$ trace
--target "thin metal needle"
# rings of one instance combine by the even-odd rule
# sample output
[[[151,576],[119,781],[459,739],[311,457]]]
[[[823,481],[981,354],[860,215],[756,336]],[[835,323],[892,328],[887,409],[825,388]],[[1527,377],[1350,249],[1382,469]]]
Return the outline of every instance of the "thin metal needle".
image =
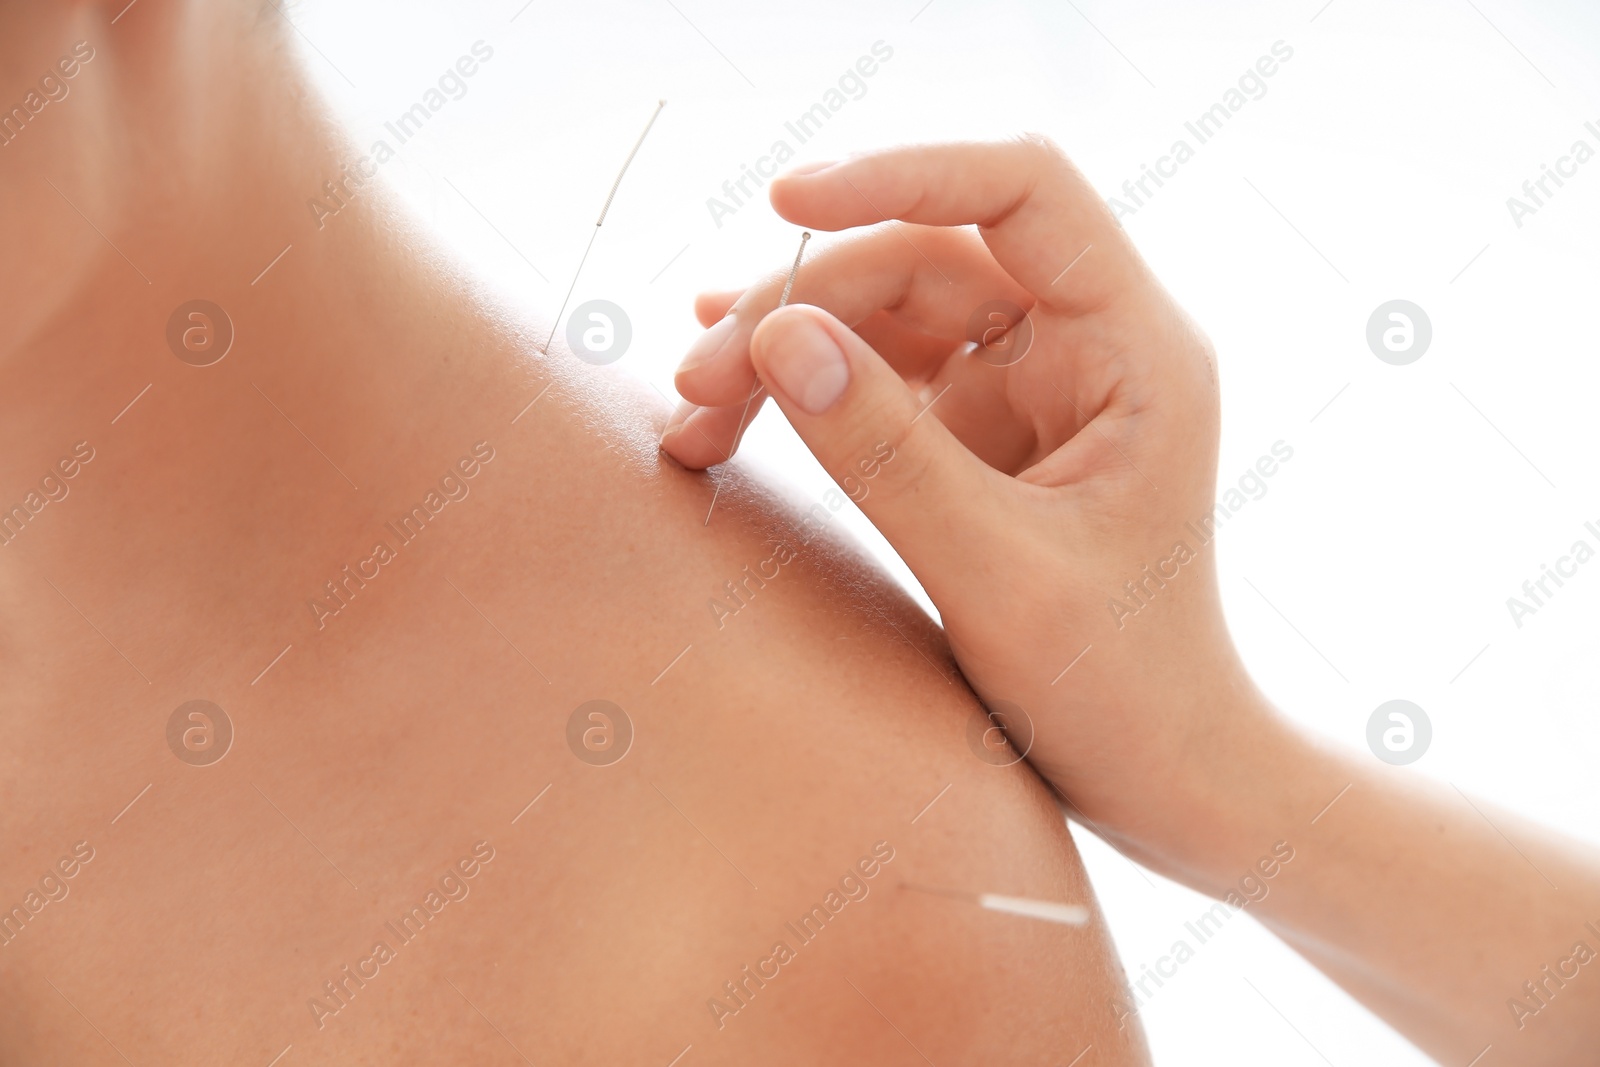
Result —
[[[808,231],[803,231],[802,238],[777,307],[786,306],[807,243],[812,235]],[[762,388],[762,383],[758,377],[747,399],[733,438],[736,446],[750,413],[750,407]],[[702,525],[708,525],[720,492],[723,480],[727,477],[725,468],[715,485],[712,502]]]
[[[624,162],[607,196],[577,270],[559,311],[552,324],[552,329],[542,349],[541,354],[548,355],[549,346],[560,323],[593,245],[625,174],[667,101],[663,99],[658,101],[658,106]]]
[[[976,893],[903,883],[902,888],[974,903],[985,909],[1065,925],[1084,925],[1091,916],[1086,906],[990,893]]]
[[[802,238],[777,307],[786,307],[806,245],[812,235],[808,231],[802,232]]]

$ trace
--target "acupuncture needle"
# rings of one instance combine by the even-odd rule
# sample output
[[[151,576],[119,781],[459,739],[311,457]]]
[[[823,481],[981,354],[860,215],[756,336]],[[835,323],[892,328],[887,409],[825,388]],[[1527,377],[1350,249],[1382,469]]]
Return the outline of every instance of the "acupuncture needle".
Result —
[[[811,236],[810,231],[803,231],[801,240],[778,304],[779,308],[786,306],[807,244]],[[763,386],[758,376],[752,391],[745,404],[745,408],[735,433],[734,441],[738,441],[748,415],[750,405]]]
[[[544,355],[548,355],[550,345],[581,274],[599,231],[620,187],[622,180],[667,101],[662,99],[624,162],[608,194],[567,293],[553,322],[551,331],[540,351]]]
[[[798,249],[777,307],[786,307],[807,243],[812,235],[808,231],[803,231],[800,245]]]
[[[778,304],[780,308],[786,306],[807,243],[812,235],[807,231],[803,231],[802,238]],[[745,402],[733,439],[737,443],[740,439],[749,415],[751,405],[764,386],[758,375]],[[703,524],[707,526],[720,493],[723,478],[719,478],[715,486],[712,501]]]
[[[1078,926],[1087,923],[1090,916],[1088,908],[1083,906],[989,893],[976,893],[902,883],[902,888],[974,903],[985,909],[1065,925]]]

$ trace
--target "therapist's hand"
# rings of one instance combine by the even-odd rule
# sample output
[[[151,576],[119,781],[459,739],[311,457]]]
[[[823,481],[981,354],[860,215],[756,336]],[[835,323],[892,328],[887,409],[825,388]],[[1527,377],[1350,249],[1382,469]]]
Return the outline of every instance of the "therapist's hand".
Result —
[[[1441,1063],[1506,1062],[1546,1065],[1592,1062],[1600,1035],[1600,978],[1574,979],[1590,932],[1600,936],[1600,859],[1595,850],[1362,753],[1344,754],[1278,716],[1242,669],[1221,616],[1210,535],[1220,414],[1211,349],[1155,281],[1094,191],[1053,147],[1031,141],[881,152],[773,183],[772,202],[788,220],[827,231],[903,219],[819,254],[800,269],[791,306],[776,311],[782,275],[741,294],[702,299],[701,321],[713,323],[731,303],[735,315],[712,328],[677,382],[694,409],[662,446],[691,467],[721,461],[749,413],[756,374],[814,453],[907,561],[939,609],[961,670],[1031,761],[1093,829],[1142,862],[1251,913]],[[974,311],[995,299],[1027,310],[1030,348],[990,335],[976,353],[963,347]]]
[[[696,309],[709,328],[678,371],[677,387],[688,403],[670,423],[661,448],[687,467],[700,468],[727,459],[766,394],[772,397],[819,460],[903,557],[936,605],[963,673],[1028,757],[1096,829],[1161,867],[1179,862],[1184,801],[1211,788],[1217,760],[1252,728],[1237,709],[1249,685],[1222,620],[1207,522],[1213,506],[1219,426],[1218,388],[1211,346],[1158,284],[1101,198],[1057,148],[1040,138],[900,148],[796,172],[772,183],[771,202],[783,217],[809,229],[837,231],[895,220],[816,254],[801,266],[788,307],[775,310],[787,270],[742,293],[704,296]]]

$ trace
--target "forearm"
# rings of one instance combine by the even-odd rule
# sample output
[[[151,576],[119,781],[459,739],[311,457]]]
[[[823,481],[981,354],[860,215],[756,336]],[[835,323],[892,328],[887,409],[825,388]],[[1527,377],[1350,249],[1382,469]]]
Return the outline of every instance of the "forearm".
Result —
[[[1568,1063],[1600,1044],[1600,866],[1587,849],[1412,771],[1393,769],[1312,741],[1255,699],[1230,736],[1212,736],[1204,759],[1193,759],[1179,783],[1171,834],[1157,851],[1171,874],[1204,891],[1244,906],[1359,999],[1436,1058],[1465,1065],[1491,1044],[1507,1063]]]

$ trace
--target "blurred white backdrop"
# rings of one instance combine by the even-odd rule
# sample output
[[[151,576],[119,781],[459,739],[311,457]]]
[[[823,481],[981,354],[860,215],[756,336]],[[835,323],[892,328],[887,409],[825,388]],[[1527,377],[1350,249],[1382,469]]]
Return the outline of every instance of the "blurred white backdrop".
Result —
[[[669,101],[623,183],[571,300],[611,299],[631,316],[634,340],[621,365],[671,396],[671,370],[696,334],[691,296],[788,265],[798,234],[758,198],[717,222],[706,203],[782,138],[806,161],[892,143],[1044,132],[1060,143],[1108,198],[1184,138],[1197,152],[1124,222],[1160,276],[1215,341],[1222,365],[1225,417],[1219,492],[1281,439],[1294,455],[1223,531],[1218,550],[1229,620],[1264,689],[1292,715],[1359,749],[1373,708],[1394,697],[1417,702],[1433,721],[1432,747],[1411,767],[1599,844],[1600,563],[1584,568],[1519,629],[1505,602],[1600,521],[1595,407],[1600,158],[1583,165],[1518,225],[1506,203],[1581,140],[1600,150],[1600,9],[1581,0],[1277,0],[815,2],[783,6],[708,0],[570,4],[498,0],[459,4],[303,0],[289,8],[313,70],[360,145],[368,145],[480,39],[494,56],[383,170],[452,246],[514,300],[548,321],[563,299],[613,177],[660,98]],[[1161,1064],[1420,1064],[1427,1060],[1251,920],[1237,919],[1198,951],[1140,1012]],[[1208,902],[1133,865],[1084,832],[1078,838],[1131,976],[1166,953]],[[773,410],[752,429],[745,455],[813,500],[832,484]],[[1365,341],[1368,316],[1392,298],[1416,302],[1432,321],[1432,346],[1409,366],[1380,362]],[[1293,54],[1205,145],[1185,130],[1280,41]],[[880,42],[893,54],[804,146],[786,128]],[[853,532],[911,587],[915,584],[867,523],[852,513]]]

